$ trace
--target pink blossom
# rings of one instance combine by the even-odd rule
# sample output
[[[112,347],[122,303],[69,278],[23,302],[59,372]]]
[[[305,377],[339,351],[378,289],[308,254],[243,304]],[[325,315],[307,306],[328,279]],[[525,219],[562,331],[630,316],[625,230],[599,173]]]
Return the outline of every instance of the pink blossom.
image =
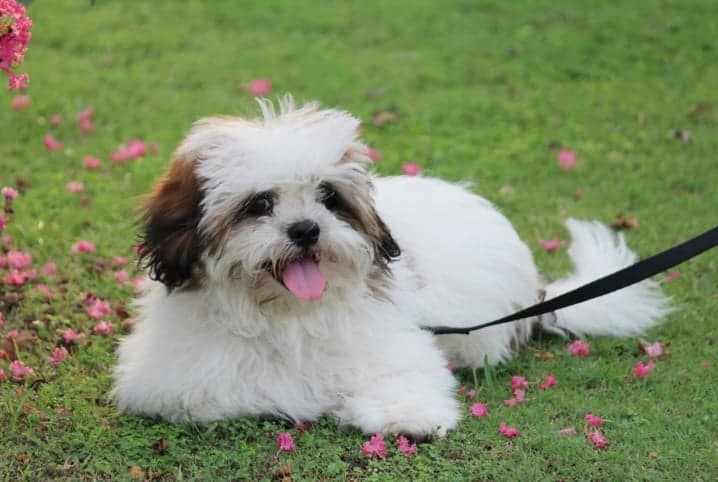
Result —
[[[561,169],[568,170],[573,169],[575,166],[577,161],[577,157],[575,152],[568,150],[561,150],[558,155],[558,163]]]
[[[476,390],[474,389],[470,389],[466,392],[467,398],[472,399],[474,398],[476,394]]]
[[[406,437],[402,435],[397,440],[397,446],[400,452],[407,456],[412,456],[416,455],[417,451],[417,447],[416,443],[411,443]]]
[[[710,366],[711,365],[710,361],[706,360],[704,360],[699,365],[701,370],[707,370]]]
[[[470,413],[476,418],[481,418],[485,417],[489,415],[488,410],[485,404],[481,403],[473,403],[470,408]]]
[[[144,157],[148,151],[148,146],[144,141],[137,139],[128,141],[125,145],[121,147],[110,156],[111,161],[115,163],[120,164],[139,158]]]
[[[101,161],[95,157],[89,155],[84,157],[83,162],[85,168],[92,170],[97,169],[101,167]]]
[[[7,352],[6,354],[5,350],[0,349],[0,359],[7,359]]]
[[[5,324],[4,314],[1,311],[0,313],[0,327],[3,327]]]
[[[634,375],[640,378],[646,378],[650,375],[654,368],[655,368],[656,364],[654,360],[650,360],[645,366],[642,361],[637,362],[633,370]]]
[[[22,286],[27,281],[25,277],[19,270],[13,269],[10,273],[3,278],[4,283],[9,285],[18,286]]]
[[[51,290],[49,286],[45,284],[38,284],[36,287],[36,291],[44,296],[45,299],[48,300],[52,299],[56,296],[55,295]]]
[[[23,270],[22,272],[21,270],[21,274],[25,279],[27,281],[35,281],[37,277],[37,273],[36,270]]]
[[[127,283],[129,280],[129,276],[126,270],[122,269],[115,272],[114,275],[115,278],[118,283],[123,284]]]
[[[32,21],[27,16],[24,6],[13,0],[0,0],[0,10],[6,23],[12,26],[12,28],[0,35],[0,71],[3,71],[8,77],[8,90],[20,89],[24,89],[29,78],[26,73],[18,76],[10,70],[20,65],[24,59],[25,54],[31,37],[30,29],[32,25]]]
[[[457,390],[458,393],[465,393],[466,389],[465,385],[461,385]]]
[[[370,457],[374,457],[385,458],[386,454],[386,446],[385,441],[381,433],[376,433],[369,441],[365,442],[362,446],[362,453],[366,456]]]
[[[598,431],[591,431],[587,436],[589,443],[593,445],[596,449],[603,449],[608,446],[608,442],[602,434]]]
[[[72,245],[71,250],[72,253],[95,253],[96,249],[95,245],[91,241],[82,240]]]
[[[543,249],[548,252],[553,252],[557,250],[560,246],[561,242],[560,238],[557,237],[550,240],[539,239],[539,243],[542,248]]]
[[[0,370],[0,383],[1,383],[7,380],[7,376],[5,372],[1,367]]]
[[[500,423],[499,431],[504,437],[509,438],[513,438],[519,435],[520,431],[517,429],[513,427],[509,427],[503,422]]]
[[[7,253],[7,259],[8,263],[11,268],[19,269],[23,269],[30,266],[32,260],[31,255],[25,252],[12,250]]]
[[[0,231],[2,231],[5,227],[7,224],[8,219],[4,214],[0,214]]]
[[[53,151],[61,149],[63,147],[63,143],[54,138],[51,134],[46,134],[44,137],[43,141],[47,150]]]
[[[83,133],[90,133],[94,131],[95,127],[92,121],[93,108],[89,107],[77,115],[77,121],[80,128]]]
[[[518,389],[524,389],[529,387],[527,380],[524,377],[520,376],[513,376],[511,380],[511,388],[515,390]]]
[[[596,428],[600,427],[603,423],[603,419],[600,417],[590,413],[585,415],[584,419],[587,424],[591,426]]]
[[[252,96],[258,96],[267,95],[271,93],[272,89],[272,85],[269,80],[262,78],[250,81],[248,88],[249,92]]]
[[[660,342],[657,341],[652,344],[642,344],[641,346],[646,355],[653,358],[657,358],[663,355],[664,351],[663,346]]]
[[[24,110],[31,103],[31,99],[29,95],[16,95],[11,102],[11,106],[12,110],[18,112]]]
[[[80,193],[84,192],[85,188],[83,183],[82,182],[74,181],[70,181],[66,186],[67,190],[73,193]]]
[[[552,388],[556,385],[556,377],[552,374],[548,374],[544,379],[539,385],[539,389],[546,390]]]
[[[416,176],[420,174],[421,172],[421,167],[416,163],[404,163],[402,166],[402,171],[405,175],[410,176]]]
[[[381,157],[381,153],[378,151],[372,148],[368,147],[367,150],[367,155],[371,161],[375,162],[379,160]]]
[[[8,72],[9,81],[8,82],[8,90],[22,90],[26,89],[29,79],[29,75],[26,73],[24,73],[19,76],[17,76],[11,72]]]
[[[0,192],[7,201],[11,201],[15,199],[19,194],[18,191],[11,187],[7,186],[4,186]]]
[[[58,366],[66,357],[70,356],[68,350],[64,347],[55,347],[51,361],[51,365]]]
[[[140,291],[142,288],[144,284],[144,278],[142,277],[138,277],[134,279],[133,278],[132,283],[133,287],[136,291]]]
[[[57,267],[55,262],[49,262],[44,265],[41,269],[44,274],[49,276],[53,276],[57,274]]]
[[[520,404],[519,400],[516,399],[516,397],[512,397],[514,398],[504,400],[503,403],[504,406],[509,407],[514,407]]]
[[[19,335],[19,334],[18,330],[11,330],[6,334],[6,338],[9,339],[16,339]]]
[[[665,277],[664,282],[668,283],[673,281],[680,277],[680,272],[677,270],[673,270]]]
[[[7,258],[4,256],[0,256],[0,268],[4,268],[7,267],[8,263]]]
[[[27,366],[20,360],[16,360],[10,363],[9,368],[11,374],[14,381],[22,381],[27,376],[33,375],[34,371],[31,367]]]
[[[111,309],[108,302],[102,300],[96,297],[89,305],[86,310],[89,316],[95,319],[99,319],[105,317],[111,313]]]
[[[128,259],[125,257],[119,256],[115,256],[112,261],[112,265],[117,267],[126,265],[128,263]]]
[[[72,329],[71,328],[66,330],[65,330],[63,334],[63,339],[66,344],[69,344],[77,340],[85,339],[86,335],[85,334],[76,332]]]
[[[50,122],[50,125],[54,126],[58,126],[61,122],[61,116],[56,114],[52,116],[49,122]]]
[[[584,357],[590,355],[590,349],[589,344],[581,340],[576,340],[568,345],[568,350],[571,355],[580,357]]]
[[[514,398],[518,401],[516,402],[521,403],[524,401],[525,397],[525,390],[521,389],[514,389],[513,394],[514,392]]]
[[[96,324],[93,330],[94,334],[110,334],[113,328],[113,327],[112,323],[102,320]]]
[[[277,435],[276,442],[278,447],[280,451],[291,452],[295,450],[295,443],[293,438],[291,434],[287,433],[281,433]]]

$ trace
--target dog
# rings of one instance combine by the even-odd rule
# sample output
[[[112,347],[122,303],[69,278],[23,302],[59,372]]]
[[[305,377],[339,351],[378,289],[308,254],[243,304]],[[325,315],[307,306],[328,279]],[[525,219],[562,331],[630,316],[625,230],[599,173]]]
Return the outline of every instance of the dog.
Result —
[[[120,342],[112,396],[121,412],[203,423],[246,416],[275,417],[307,422],[327,414],[366,433],[405,434],[420,438],[442,436],[455,427],[461,415],[454,376],[446,366],[481,367],[514,357],[538,327],[559,334],[628,336],[659,323],[672,308],[656,282],[650,280],[543,317],[483,329],[468,335],[433,336],[420,327],[446,325],[465,326],[506,315],[536,302],[544,294],[548,299],[634,262],[636,257],[620,236],[598,222],[566,221],[572,240],[568,253],[576,271],[566,278],[547,283],[538,272],[529,249],[507,219],[491,203],[463,186],[425,177],[376,177],[370,172],[366,146],[358,140],[359,121],[350,114],[310,103],[298,108],[289,96],[279,99],[278,111],[269,100],[259,100],[262,116],[252,121],[234,117],[212,117],[198,121],[177,148],[168,170],[146,198],[142,217],[143,237],[141,259],[150,274],[137,301],[138,319],[133,332]]]

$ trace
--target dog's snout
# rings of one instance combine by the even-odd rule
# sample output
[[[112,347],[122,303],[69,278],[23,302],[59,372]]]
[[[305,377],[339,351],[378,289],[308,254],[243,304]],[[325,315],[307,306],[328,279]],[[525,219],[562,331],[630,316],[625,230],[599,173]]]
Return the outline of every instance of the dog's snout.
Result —
[[[320,230],[319,225],[315,222],[311,220],[304,220],[293,223],[287,228],[287,233],[291,241],[296,245],[305,248],[315,245],[319,238]]]

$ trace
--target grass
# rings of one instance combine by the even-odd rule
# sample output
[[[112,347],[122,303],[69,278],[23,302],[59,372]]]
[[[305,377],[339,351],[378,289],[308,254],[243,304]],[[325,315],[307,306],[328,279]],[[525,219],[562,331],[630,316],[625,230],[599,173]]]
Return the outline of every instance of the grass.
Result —
[[[24,68],[30,73],[32,104],[22,113],[0,108],[0,185],[24,186],[6,233],[12,235],[11,247],[31,252],[36,267],[55,259],[62,276],[49,282],[58,298],[47,303],[30,288],[4,290],[5,333],[12,329],[32,331],[40,340],[20,349],[23,360],[37,370],[36,383],[0,383],[0,477],[4,480],[150,478],[164,480],[270,480],[289,470],[294,480],[716,480],[718,455],[717,252],[709,253],[679,268],[682,276],[665,287],[680,310],[648,337],[670,343],[670,355],[647,380],[635,380],[630,369],[640,357],[635,340],[593,339],[590,358],[569,358],[560,339],[541,337],[517,359],[478,375],[478,399],[489,404],[490,416],[482,420],[467,418],[445,439],[419,445],[419,456],[407,460],[392,447],[387,460],[368,460],[361,455],[362,434],[323,418],[300,437],[294,454],[277,453],[275,434],[295,429],[281,421],[240,420],[203,426],[179,426],[119,414],[107,400],[116,337],[88,336],[73,355],[55,370],[48,362],[60,330],[72,327],[89,334],[93,326],[80,301],[88,291],[111,301],[114,307],[129,307],[133,290],[118,285],[103,261],[118,255],[130,256],[136,238],[136,200],[162,171],[174,146],[195,118],[216,113],[257,113],[253,101],[238,85],[258,77],[270,78],[277,91],[345,108],[365,119],[364,138],[384,155],[376,167],[383,174],[397,173],[403,161],[418,161],[426,173],[453,180],[469,180],[512,219],[546,274],[557,277],[569,268],[564,252],[548,254],[538,250],[538,237],[566,236],[560,222],[569,216],[610,221],[620,212],[638,218],[640,227],[627,233],[630,244],[642,255],[651,254],[715,225],[718,202],[718,58],[718,27],[713,0],[609,2],[496,1],[314,2],[181,2],[61,2],[29,4],[34,35]],[[549,372],[557,375],[557,388],[544,392],[531,389],[524,406],[503,408],[511,374],[538,380]],[[157,144],[157,152],[126,165],[113,165],[107,158],[123,141],[138,137]],[[601,452],[590,447],[581,433],[583,416],[590,411],[607,419],[603,432],[612,444]],[[73,119],[88,104],[94,107],[97,133],[82,137]],[[555,160],[560,146],[579,153],[577,169],[561,172]],[[70,245],[81,239],[93,240],[99,248],[95,256],[69,256]],[[397,121],[377,128],[370,121],[374,111],[396,110]],[[520,428],[521,436],[509,442],[497,433],[500,420]],[[49,131],[66,144],[62,151],[46,152],[41,140]],[[103,158],[102,170],[85,171],[81,159],[89,154]],[[69,180],[83,181],[87,192],[79,196],[64,189]],[[684,143],[670,134],[673,129],[689,130],[692,140]],[[475,386],[472,372],[458,372],[460,383]],[[580,435],[561,437],[555,431],[572,425]],[[53,113],[64,119],[58,128],[47,125]],[[8,107],[12,94],[3,93],[0,102]],[[12,292],[25,297],[12,305]]]

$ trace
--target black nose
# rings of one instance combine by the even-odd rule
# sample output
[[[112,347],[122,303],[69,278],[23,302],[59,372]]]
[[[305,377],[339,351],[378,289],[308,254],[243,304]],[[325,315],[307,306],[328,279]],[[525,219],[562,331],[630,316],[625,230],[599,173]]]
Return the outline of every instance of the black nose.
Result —
[[[319,238],[320,228],[316,222],[309,220],[304,220],[293,223],[288,227],[287,232],[290,239],[294,244],[300,247],[306,248],[316,244]]]

